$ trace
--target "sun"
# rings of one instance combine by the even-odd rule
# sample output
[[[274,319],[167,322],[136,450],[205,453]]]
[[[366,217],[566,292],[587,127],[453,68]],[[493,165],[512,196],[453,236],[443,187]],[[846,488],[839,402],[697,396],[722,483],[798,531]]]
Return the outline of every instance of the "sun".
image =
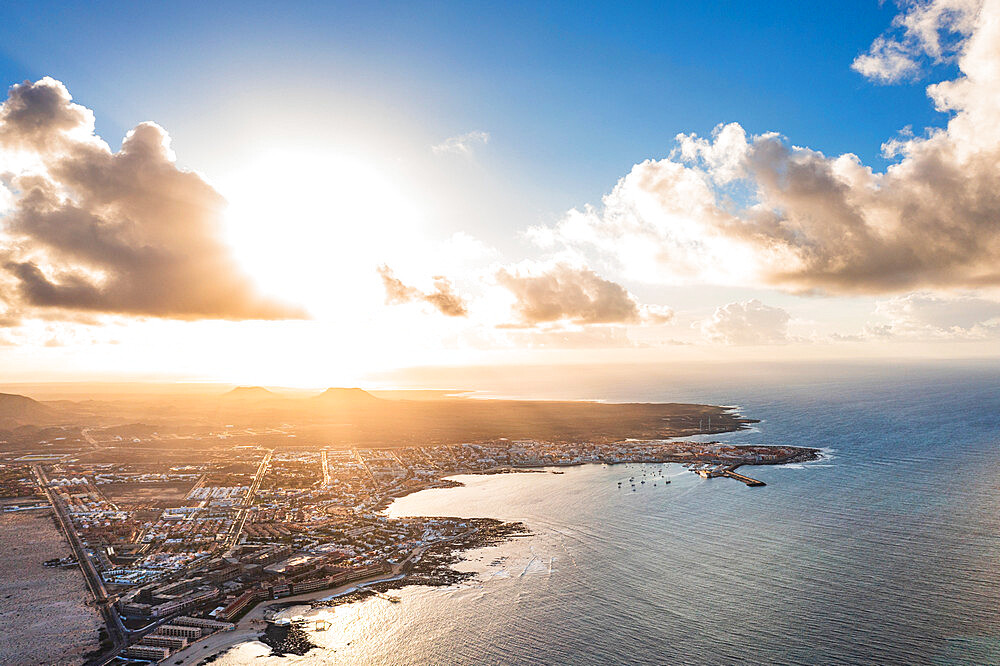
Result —
[[[325,153],[272,152],[231,173],[218,187],[228,201],[226,235],[237,259],[265,293],[305,306],[315,318],[343,310],[349,300],[372,303],[375,267],[418,239],[423,221],[420,206],[404,185],[386,169],[360,159]]]

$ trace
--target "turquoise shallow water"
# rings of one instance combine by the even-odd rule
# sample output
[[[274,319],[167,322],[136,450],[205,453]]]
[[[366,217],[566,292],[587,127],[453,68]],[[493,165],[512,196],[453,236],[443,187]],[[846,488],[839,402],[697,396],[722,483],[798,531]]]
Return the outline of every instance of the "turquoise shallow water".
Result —
[[[753,385],[752,381],[719,389],[693,384],[669,391],[649,385],[617,387],[608,398],[647,400],[697,400],[741,405],[745,414],[764,420],[755,431],[728,435],[733,441],[800,444],[829,450],[828,460],[804,465],[747,468],[749,474],[768,483],[766,488],[749,488],[728,479],[702,480],[674,465],[576,467],[562,473],[464,477],[464,488],[426,491],[398,500],[391,514],[490,516],[525,522],[535,533],[531,538],[472,553],[466,566],[480,573],[472,583],[451,589],[405,588],[397,605],[378,599],[334,610],[331,630],[314,635],[325,649],[278,663],[449,663],[604,664],[608,663],[969,664],[1000,663],[1000,376],[987,371],[941,371]],[[219,663],[269,663],[252,643],[225,656]],[[616,485],[630,476],[648,479],[637,493]],[[673,483],[650,485],[662,473]]]

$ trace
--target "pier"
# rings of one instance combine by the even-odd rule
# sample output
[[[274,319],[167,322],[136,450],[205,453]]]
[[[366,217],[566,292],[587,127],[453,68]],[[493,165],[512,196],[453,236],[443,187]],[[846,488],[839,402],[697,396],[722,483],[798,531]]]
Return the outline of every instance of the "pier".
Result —
[[[742,482],[751,487],[766,486],[764,482],[760,481],[739,473],[732,467],[726,467],[719,466],[712,468],[704,467],[692,470],[702,478],[707,479],[718,477],[728,477]]]
[[[726,470],[722,475],[735,479],[744,483],[749,487],[764,486],[767,485],[763,482],[741,474],[736,472],[733,470]]]

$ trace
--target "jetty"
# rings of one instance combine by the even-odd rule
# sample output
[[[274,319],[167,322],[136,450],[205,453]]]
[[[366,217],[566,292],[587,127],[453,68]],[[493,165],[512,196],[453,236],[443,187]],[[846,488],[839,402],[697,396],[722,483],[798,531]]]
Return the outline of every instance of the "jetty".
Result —
[[[739,473],[733,470],[725,470],[724,475],[742,482],[751,487],[763,486],[767,485],[763,482],[752,478]]]
[[[718,477],[728,477],[742,482],[750,487],[758,487],[767,485],[761,481],[736,472],[734,467],[728,467],[718,466],[716,467],[703,467],[692,470],[702,478],[707,479]]]

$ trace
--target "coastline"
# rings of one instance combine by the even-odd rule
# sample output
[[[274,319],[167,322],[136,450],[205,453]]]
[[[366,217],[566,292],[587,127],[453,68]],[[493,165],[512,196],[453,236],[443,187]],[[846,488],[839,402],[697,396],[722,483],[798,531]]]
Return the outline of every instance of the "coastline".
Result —
[[[273,607],[294,605],[298,602],[310,604],[321,600],[351,593],[355,589],[382,582],[394,580],[398,575],[390,573],[359,580],[335,588],[286,597],[279,600],[263,601],[255,606],[237,622],[233,630],[214,633],[198,641],[171,655],[170,662],[175,664],[179,662],[187,666],[204,663],[210,659],[214,660],[236,645],[248,642],[257,642],[266,625],[265,616]]]
[[[563,467],[568,468],[589,465],[605,465],[610,466],[634,464],[685,464],[697,461],[667,456],[663,459],[638,461],[632,460],[608,461],[585,460],[566,462],[553,462],[542,465],[506,465],[493,468],[453,472],[438,478],[433,482],[420,488],[410,488],[384,498],[372,507],[374,511],[384,514],[393,502],[409,495],[426,490],[455,488],[465,485],[452,477],[467,475],[490,475],[520,473],[562,473],[548,469]],[[779,460],[766,460],[734,463],[733,469],[745,466],[753,467],[760,466],[776,466],[819,462],[831,456],[822,449],[810,447],[801,447],[795,446],[796,454]],[[641,443],[659,440],[629,440]]]
[[[415,549],[407,559],[395,566],[391,572],[352,582],[334,588],[260,602],[236,623],[235,629],[210,635],[170,656],[170,663],[188,666],[213,662],[240,644],[259,642],[267,624],[265,618],[270,612],[297,605],[309,605],[314,608],[329,607],[360,601],[369,597],[362,589],[373,588],[380,593],[409,586],[449,586],[475,575],[455,570],[452,565],[463,559],[464,553],[501,542],[531,534],[523,524],[488,518],[470,518],[478,527],[463,534]],[[469,474],[487,476],[518,473],[563,473],[549,468],[556,467],[577,467],[600,464],[609,466],[633,464],[634,461],[599,462],[593,461],[573,461],[542,466],[504,466],[486,470],[476,470],[439,478],[434,484],[385,498],[376,509],[384,515],[396,500],[424,490],[456,488],[466,485],[451,477]],[[780,461],[745,463],[745,466],[798,464],[824,460],[823,450],[795,446],[796,454]],[[488,535],[485,540],[474,538],[484,524],[500,531],[499,535]],[[436,553],[437,557],[427,567],[413,568],[413,561],[418,560],[424,565],[424,559]],[[682,460],[648,461],[648,462],[683,464]]]
[[[260,602],[238,620],[233,630],[214,633],[171,655],[169,659],[170,663],[186,666],[208,663],[217,659],[230,649],[244,643],[259,642],[267,623],[268,613],[297,605],[308,604],[314,607],[333,607],[367,598],[368,594],[361,594],[363,589],[376,588],[379,593],[412,585],[433,586],[448,586],[475,575],[451,569],[451,565],[462,559],[462,553],[529,534],[521,523],[505,522],[490,518],[468,519],[474,526],[468,532],[415,549],[407,559],[395,565],[390,572],[344,584],[338,587]]]

